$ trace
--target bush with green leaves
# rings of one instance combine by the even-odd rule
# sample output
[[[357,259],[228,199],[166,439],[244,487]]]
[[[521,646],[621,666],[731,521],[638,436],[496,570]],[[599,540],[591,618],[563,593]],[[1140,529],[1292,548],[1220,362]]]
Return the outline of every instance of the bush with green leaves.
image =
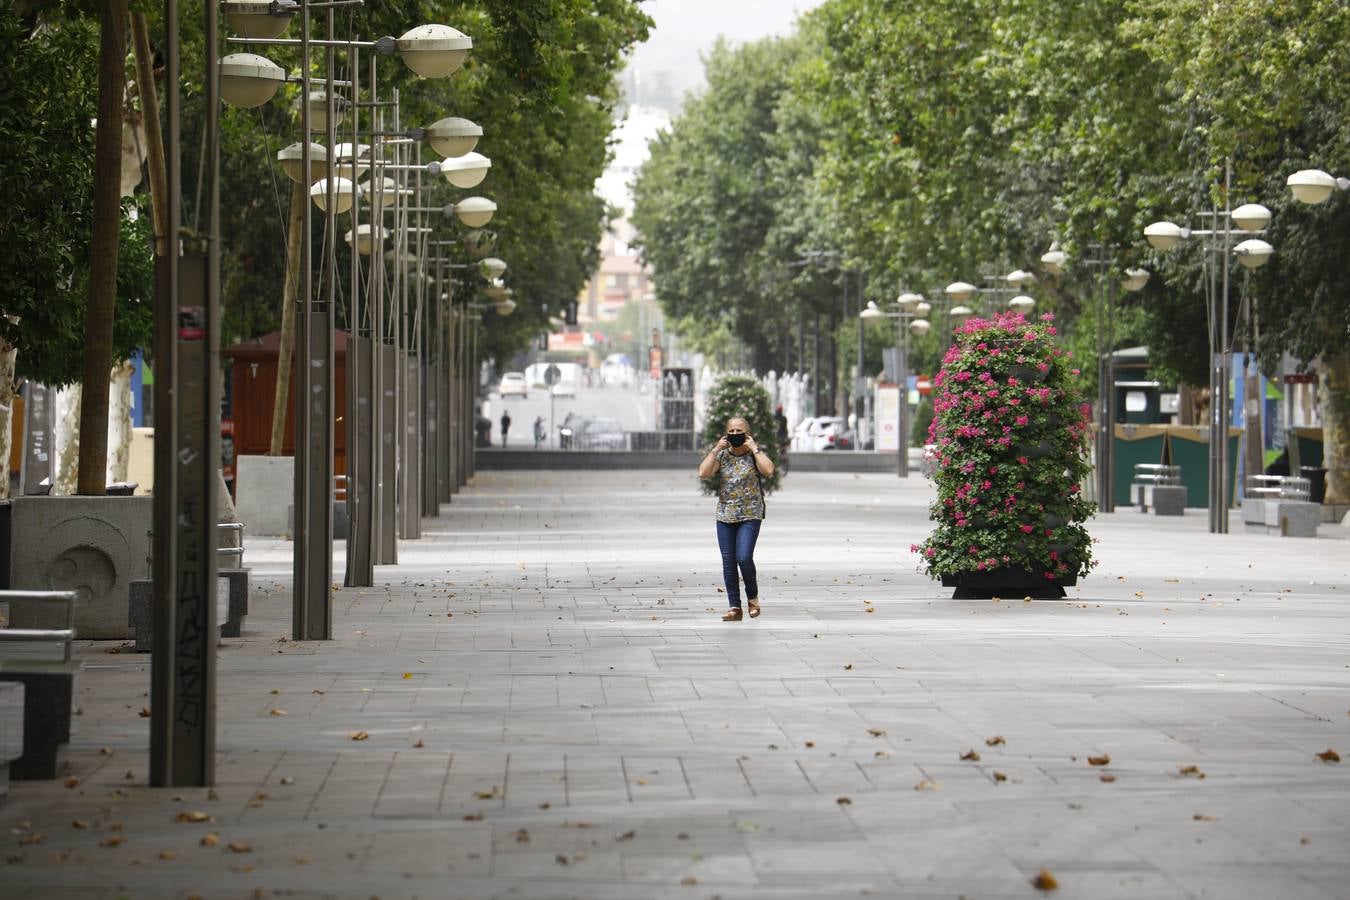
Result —
[[[1024,570],[1053,583],[1087,574],[1093,564],[1090,537],[1083,525],[1094,507],[1080,495],[1080,483],[1091,467],[1086,457],[1090,410],[1074,380],[1079,374],[1069,354],[1056,346],[1051,315],[1029,323],[1022,315],[1009,313],[990,320],[973,319],[960,328],[934,383],[936,395],[929,442],[935,445],[937,498],[929,509],[938,526],[923,543],[910,548],[921,555],[928,574],[934,578],[1000,570]]]
[[[775,465],[774,476],[761,478],[765,494],[777,489],[781,475],[777,468],[780,458],[780,450],[770,397],[766,389],[753,377],[741,375],[730,375],[719,380],[709,394],[703,437],[704,447],[710,450],[725,431],[727,421],[734,417],[744,418],[749,426],[749,432]],[[716,494],[720,481],[720,473],[702,481],[705,493]]]

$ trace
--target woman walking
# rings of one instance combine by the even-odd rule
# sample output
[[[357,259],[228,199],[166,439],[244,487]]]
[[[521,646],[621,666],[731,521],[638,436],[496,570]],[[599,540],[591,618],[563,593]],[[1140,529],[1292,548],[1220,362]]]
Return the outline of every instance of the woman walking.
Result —
[[[730,607],[722,617],[723,621],[741,621],[743,616],[740,594],[740,579],[744,580],[749,617],[754,618],[760,615],[759,594],[753,553],[765,512],[764,494],[760,478],[773,476],[774,464],[749,433],[747,421],[739,416],[727,420],[725,432],[699,465],[699,478],[707,479],[720,474],[716,526],[726,592]]]

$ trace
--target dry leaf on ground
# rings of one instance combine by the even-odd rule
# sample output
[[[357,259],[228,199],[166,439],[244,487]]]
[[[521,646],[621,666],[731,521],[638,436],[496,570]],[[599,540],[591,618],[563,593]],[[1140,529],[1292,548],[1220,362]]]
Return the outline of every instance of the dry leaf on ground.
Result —
[[[1196,813],[1192,817],[1194,821],[1215,821],[1215,817]]]
[[[1207,776],[1195,765],[1179,766],[1179,774],[1184,777],[1194,777],[1199,779],[1203,779]]]
[[[887,732],[884,729],[870,728],[868,730],[869,734],[874,737],[881,737],[885,736]]]
[[[412,746],[419,749],[424,747],[424,740],[418,739]]]
[[[365,741],[370,737],[367,731],[355,731],[349,733],[348,736],[352,741]]]
[[[1316,754],[1316,758],[1326,763],[1339,763],[1341,759],[1338,753],[1333,748],[1329,748],[1321,753]]]
[[[174,851],[165,850],[160,852],[158,855],[159,860],[170,861],[176,859],[177,855]]]
[[[211,821],[212,817],[207,813],[203,811],[193,810],[179,812],[175,818],[177,822],[186,823],[199,823]]]
[[[498,797],[499,787],[494,785],[490,790],[480,790],[475,793],[475,798],[482,800],[489,800]]]
[[[237,854],[243,854],[252,852],[252,848],[249,843],[241,841],[237,841],[231,842],[227,845],[230,851]]]
[[[278,708],[274,708],[269,711],[269,715],[276,717],[283,717],[287,715],[286,711]]]
[[[18,842],[20,846],[28,846],[42,843],[45,838],[45,833],[31,833],[22,837]]]
[[[1002,735],[996,735],[986,739],[985,741],[986,745],[991,747],[1004,745],[1007,743]]]
[[[841,796],[836,799],[836,803],[841,806],[848,805],[852,805],[852,800],[847,796]]]
[[[100,841],[99,846],[107,848],[115,848],[125,843],[125,837],[119,834],[115,834],[107,837]]]
[[[220,839],[218,834],[214,832],[210,832],[202,837],[199,842],[201,846],[208,847],[213,847],[218,845]]]
[[[530,836],[528,830],[522,828],[515,831],[515,839],[517,843],[530,843]]]
[[[1032,880],[1032,885],[1042,891],[1055,891],[1059,886],[1057,881],[1053,875],[1048,869],[1042,869]]]
[[[89,825],[86,821],[77,819],[72,821],[71,825],[74,828],[83,830],[84,829],[88,829]]]
[[[964,761],[970,761],[977,762],[981,760],[981,756],[975,749],[971,748],[960,755],[960,759]]]
[[[1086,759],[1090,766],[1102,766],[1109,765],[1111,761],[1109,754],[1100,754],[1102,755],[1090,756]]]
[[[1106,783],[1114,783],[1118,778],[1114,775],[1104,773],[1099,776],[1099,781]]]
[[[687,876],[681,880],[681,886],[694,886],[698,883],[696,877],[692,876]]]
[[[930,779],[925,778],[914,786],[914,791],[933,791],[938,790],[939,786],[938,784]]]
[[[992,774],[993,780],[997,783],[1007,782],[1007,776],[1004,772],[995,771]]]

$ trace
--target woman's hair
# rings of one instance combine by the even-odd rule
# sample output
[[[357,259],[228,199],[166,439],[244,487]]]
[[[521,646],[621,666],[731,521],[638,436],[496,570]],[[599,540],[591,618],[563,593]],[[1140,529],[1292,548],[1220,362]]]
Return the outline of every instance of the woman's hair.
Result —
[[[733,422],[739,422],[743,424],[747,433],[749,430],[749,421],[740,415],[730,417],[726,420],[725,427],[729,430]]]

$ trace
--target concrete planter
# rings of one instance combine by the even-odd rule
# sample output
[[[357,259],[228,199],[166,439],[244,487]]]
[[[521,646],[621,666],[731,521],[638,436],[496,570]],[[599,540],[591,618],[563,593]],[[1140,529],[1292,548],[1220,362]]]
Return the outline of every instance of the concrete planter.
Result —
[[[128,617],[129,584],[133,579],[147,577],[151,550],[152,504],[151,497],[32,496],[15,498],[10,505],[10,549],[9,584],[13,589],[76,590],[81,595],[76,605],[76,632],[79,639],[105,640],[131,638]],[[48,618],[60,612],[15,600],[11,605],[13,627],[60,627]]]

